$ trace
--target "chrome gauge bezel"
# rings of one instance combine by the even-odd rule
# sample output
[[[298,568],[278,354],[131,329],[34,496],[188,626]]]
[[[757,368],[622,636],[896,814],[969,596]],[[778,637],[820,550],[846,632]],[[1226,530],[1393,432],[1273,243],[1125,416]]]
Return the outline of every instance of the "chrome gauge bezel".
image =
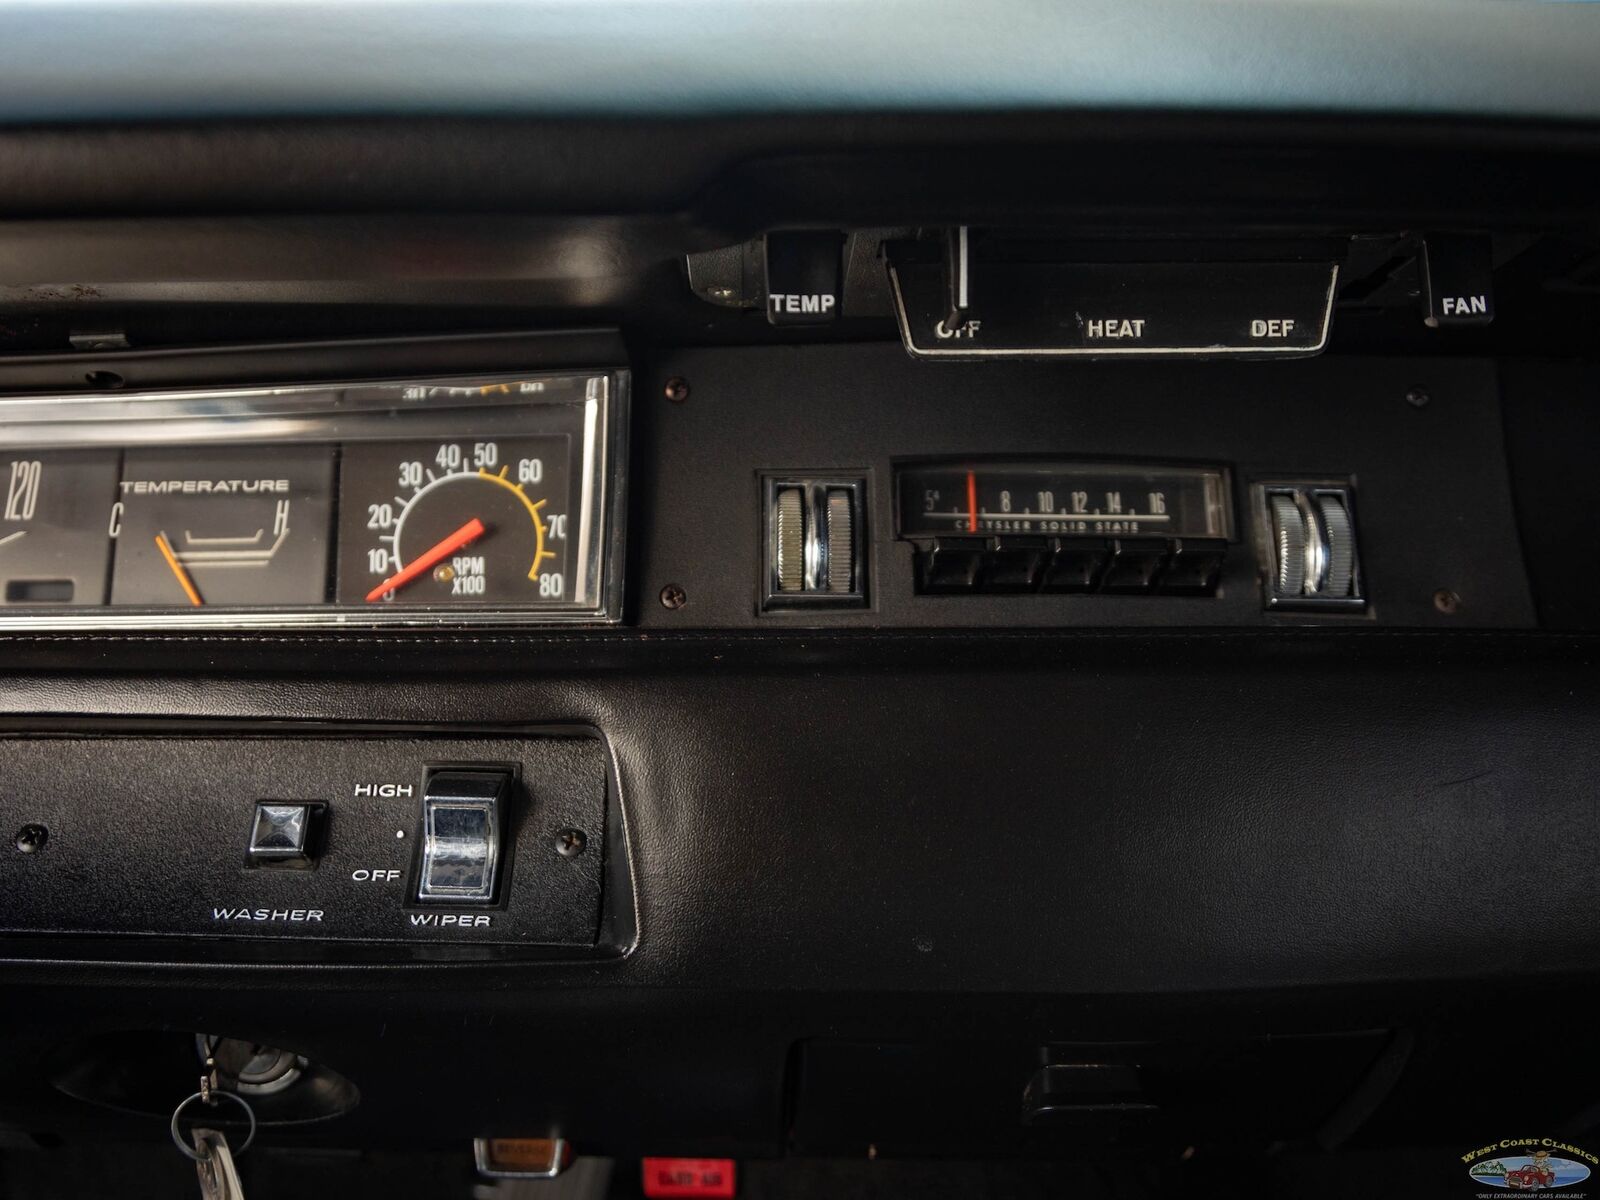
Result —
[[[395,442],[471,434],[517,437],[548,433],[551,409],[582,407],[582,431],[571,467],[578,479],[572,512],[577,522],[572,563],[583,579],[564,607],[410,605],[368,610],[327,603],[318,606],[195,610],[101,605],[30,610],[0,606],[0,631],[421,630],[617,623],[621,609],[629,373],[619,368],[346,380],[342,382],[84,395],[0,397],[0,452],[154,446],[184,448]],[[537,396],[495,391],[498,385],[543,383]],[[463,389],[463,394],[429,394],[445,388]]]

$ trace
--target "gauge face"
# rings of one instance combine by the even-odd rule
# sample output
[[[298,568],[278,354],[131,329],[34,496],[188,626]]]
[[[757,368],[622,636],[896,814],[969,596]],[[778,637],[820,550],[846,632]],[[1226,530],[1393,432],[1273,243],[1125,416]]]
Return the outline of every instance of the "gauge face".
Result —
[[[560,435],[546,437],[351,445],[346,448],[342,469],[339,604],[355,606],[432,605],[477,605],[558,606],[573,601],[568,532],[571,479],[568,469],[570,438]]]
[[[120,455],[115,451],[37,451],[0,454],[0,606],[45,604],[98,605],[105,602],[111,555],[108,522],[116,492]]]
[[[124,457],[118,497],[109,526],[116,543],[110,602],[117,605],[180,606],[256,606],[320,604],[326,602],[334,454],[331,446],[312,447],[198,448],[190,450],[129,450]]]

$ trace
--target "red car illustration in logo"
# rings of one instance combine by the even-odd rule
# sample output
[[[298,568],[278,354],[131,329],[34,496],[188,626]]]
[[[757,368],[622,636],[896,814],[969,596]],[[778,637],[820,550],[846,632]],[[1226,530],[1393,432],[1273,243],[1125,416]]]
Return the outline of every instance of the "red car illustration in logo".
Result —
[[[1545,1162],[1536,1161],[1507,1172],[1505,1178],[1506,1187],[1515,1190],[1530,1190],[1553,1187],[1555,1180],[1555,1173]]]

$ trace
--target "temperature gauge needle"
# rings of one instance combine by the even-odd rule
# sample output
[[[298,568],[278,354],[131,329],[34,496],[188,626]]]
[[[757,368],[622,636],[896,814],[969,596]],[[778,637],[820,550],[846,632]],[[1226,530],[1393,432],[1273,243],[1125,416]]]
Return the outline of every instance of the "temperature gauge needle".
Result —
[[[198,607],[204,605],[201,597],[188,572],[178,560],[164,533],[158,533],[154,540],[160,552],[188,598],[192,606]]]
[[[398,589],[425,573],[440,561],[484,534],[488,529],[479,518],[475,517],[378,585],[366,597],[366,602],[373,603],[381,600],[385,593]]]

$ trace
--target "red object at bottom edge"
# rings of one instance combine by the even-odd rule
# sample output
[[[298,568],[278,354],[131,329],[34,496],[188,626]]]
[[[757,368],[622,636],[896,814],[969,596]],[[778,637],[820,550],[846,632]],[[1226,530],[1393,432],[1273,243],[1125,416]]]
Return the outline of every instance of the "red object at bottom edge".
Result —
[[[728,1200],[736,1195],[736,1161],[731,1159],[709,1159],[657,1157],[643,1159],[642,1174],[644,1195],[652,1200],[672,1200],[676,1198],[713,1198]]]

